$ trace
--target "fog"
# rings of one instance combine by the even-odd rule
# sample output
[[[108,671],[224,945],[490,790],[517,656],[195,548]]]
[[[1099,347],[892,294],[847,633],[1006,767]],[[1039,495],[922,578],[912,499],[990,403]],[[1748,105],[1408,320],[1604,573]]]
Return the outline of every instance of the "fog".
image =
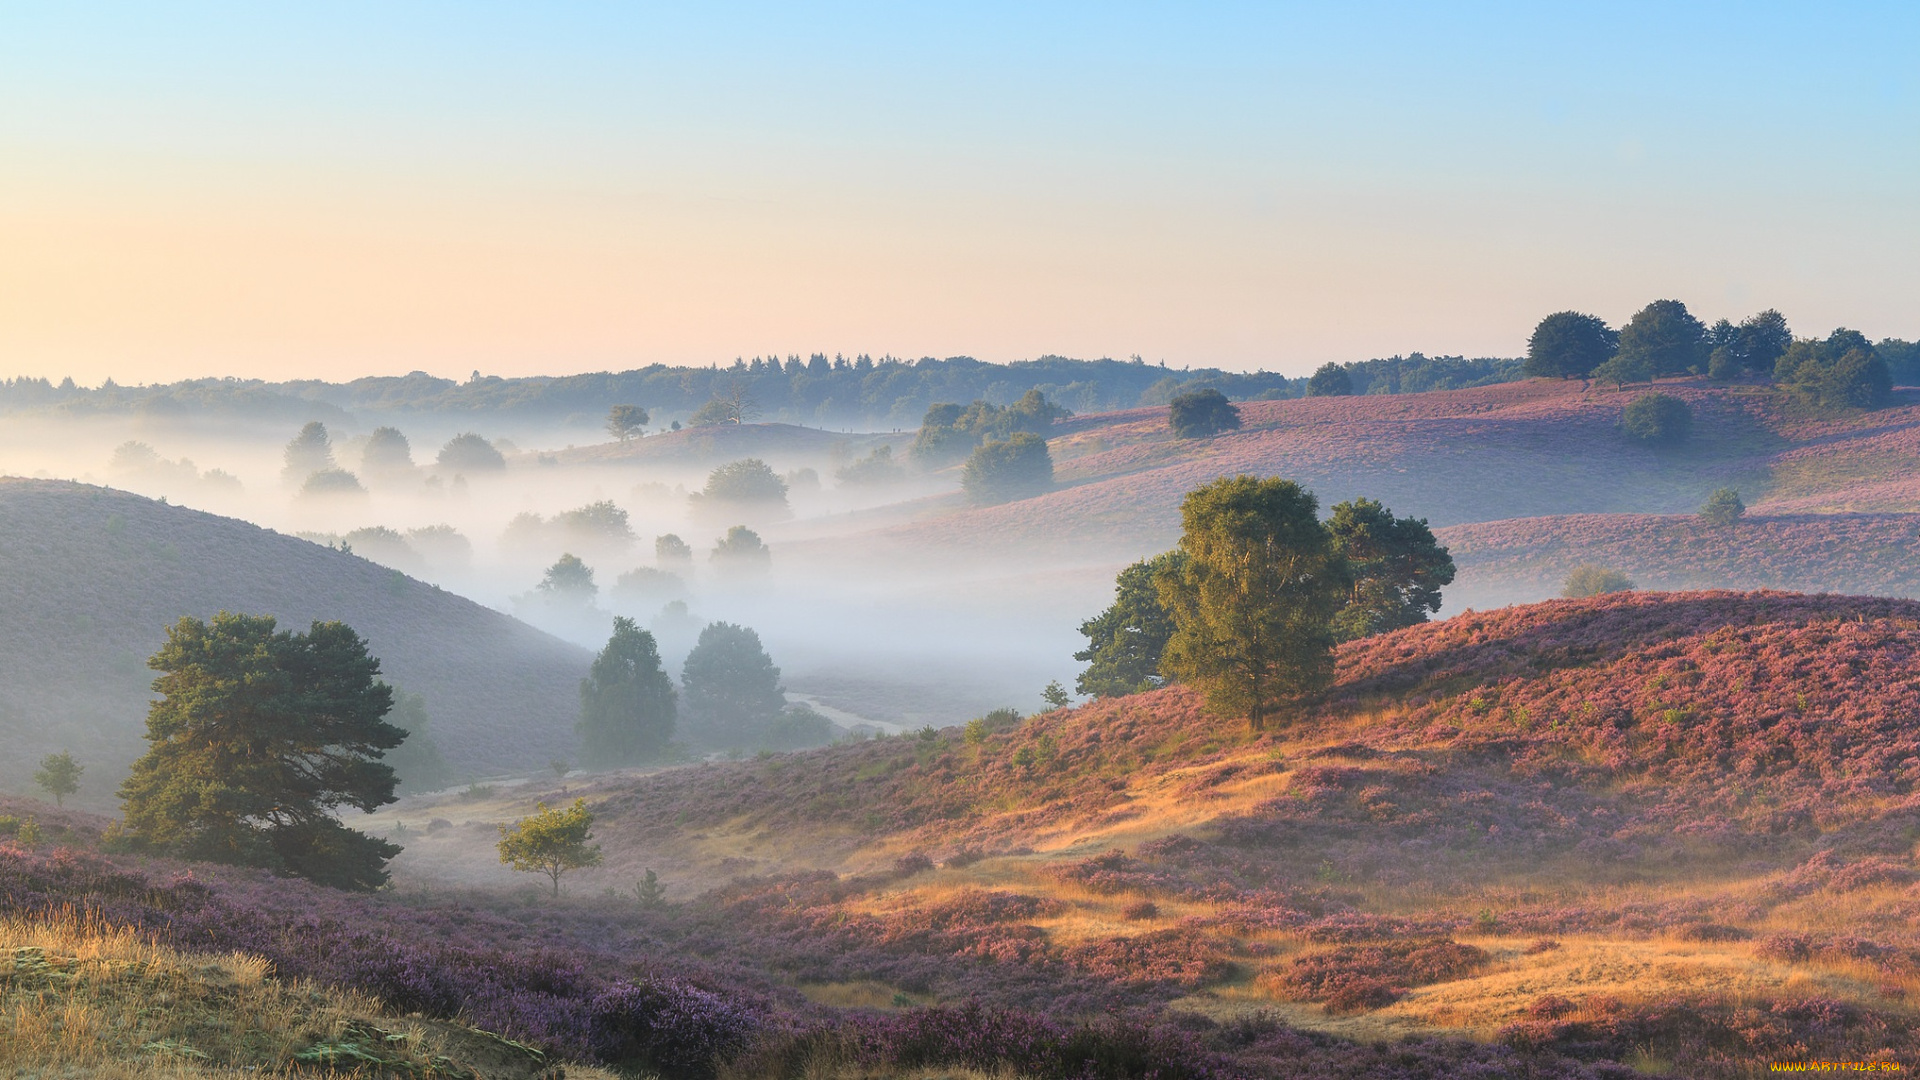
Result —
[[[300,425],[200,418],[13,419],[0,432],[5,473],[105,485],[242,520],[355,554],[499,610],[590,650],[604,645],[618,614],[655,633],[667,669],[675,674],[702,626],[717,620],[757,630],[795,699],[846,726],[864,722],[882,730],[957,723],[995,707],[1036,710],[1047,682],[1073,683],[1078,623],[1106,605],[1120,561],[971,557],[962,545],[914,545],[889,536],[888,529],[949,512],[959,503],[957,470],[929,475],[902,467],[890,482],[858,483],[835,474],[881,448],[903,462],[911,434],[828,433],[775,425],[675,433],[655,428],[625,443],[576,427],[451,422],[440,416],[375,420],[335,417],[324,422],[333,464],[351,474],[363,490],[318,494],[308,482],[310,461],[289,471],[288,448]],[[747,457],[763,459],[789,485],[785,506],[713,502],[698,495],[716,466]],[[435,461],[447,441],[467,431],[478,434],[502,454],[503,468],[452,468]],[[539,589],[547,568],[569,553],[590,567],[596,591],[589,600]],[[733,526],[751,527],[771,554],[764,568],[731,566],[712,551]],[[365,455],[374,429],[391,426],[407,437],[412,466],[381,469]],[[671,534],[691,548],[691,559],[660,561],[655,540]],[[753,454],[729,448],[746,435],[762,435]]]

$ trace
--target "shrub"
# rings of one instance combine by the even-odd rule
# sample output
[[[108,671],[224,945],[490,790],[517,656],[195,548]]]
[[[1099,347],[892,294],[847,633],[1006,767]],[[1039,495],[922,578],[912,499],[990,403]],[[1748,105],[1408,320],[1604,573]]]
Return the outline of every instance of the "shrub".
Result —
[[[1224,431],[1239,429],[1242,423],[1239,411],[1219,390],[1209,388],[1175,396],[1169,404],[1169,424],[1173,434],[1178,438],[1189,439],[1209,437]]]
[[[1588,564],[1584,564],[1575,568],[1569,573],[1560,595],[1567,598],[1583,598],[1635,589],[1635,583],[1619,570]]]
[[[1004,440],[988,440],[976,449],[968,459],[963,472],[962,485],[970,499],[977,504],[998,503],[1040,494],[1053,487],[1053,464],[1045,440],[1031,433],[1019,432]]]
[[[1733,525],[1745,512],[1746,508],[1737,490],[1730,488],[1722,488],[1715,491],[1702,506],[1699,512],[1701,518],[1710,524],[1723,527]]]
[[[1690,407],[1683,401],[1670,395],[1648,392],[1637,397],[1624,408],[1620,427],[1630,438],[1648,445],[1674,445],[1684,441],[1690,433],[1692,415]]]

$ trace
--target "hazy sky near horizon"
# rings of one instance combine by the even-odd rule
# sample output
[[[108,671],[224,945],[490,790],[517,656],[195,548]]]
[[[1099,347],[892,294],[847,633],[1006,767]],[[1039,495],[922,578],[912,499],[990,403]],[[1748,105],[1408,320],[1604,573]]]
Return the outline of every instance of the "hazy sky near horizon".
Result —
[[[143,382],[204,375],[341,378],[422,369],[445,375],[556,373],[815,351],[1017,359],[1052,353],[1303,373],[1322,362],[1407,352],[1517,355],[1540,315],[1571,306],[1619,323],[1650,299],[1676,296],[1707,320],[1777,306],[1803,334],[1849,325],[1878,336],[1920,337],[1920,7],[1909,3],[781,4],[29,4],[0,1],[0,374]]]

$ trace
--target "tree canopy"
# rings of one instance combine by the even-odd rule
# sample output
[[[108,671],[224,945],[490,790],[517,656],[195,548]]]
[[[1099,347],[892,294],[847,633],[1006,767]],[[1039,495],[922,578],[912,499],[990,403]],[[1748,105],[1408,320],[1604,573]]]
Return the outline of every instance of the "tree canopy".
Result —
[[[63,751],[43,758],[34,778],[37,785],[55,797],[57,806],[63,806],[64,796],[77,792],[79,779],[85,768],[76,763],[69,752]]]
[[[1018,432],[1003,440],[990,439],[978,447],[969,458],[962,475],[962,486],[971,501],[977,504],[989,504],[1034,496],[1050,490],[1053,485],[1053,463],[1045,440],[1031,433]]]
[[[431,732],[431,722],[424,695],[396,690],[393,707],[386,720],[404,733],[405,739],[400,746],[388,752],[383,759],[396,774],[400,790],[415,793],[441,788],[453,782],[454,772],[445,761]]]
[[[561,879],[567,871],[601,865],[603,855],[598,844],[589,844],[594,816],[587,808],[584,799],[576,799],[568,809],[554,809],[544,802],[537,803],[537,814],[516,822],[511,828],[500,824],[497,849],[501,863],[517,871],[541,873],[550,877],[553,896],[558,897]]]
[[[1566,580],[1561,595],[1567,598],[1584,598],[1616,592],[1633,590],[1635,583],[1619,570],[1592,564],[1582,564],[1573,569]]]
[[[675,534],[668,533],[657,536],[655,542],[655,550],[656,562],[663,566],[674,564],[690,564],[693,557],[692,549],[687,543]]]
[[[1527,356],[1523,370],[1527,376],[1552,377],[1584,377],[1615,354],[1620,336],[1598,317],[1574,311],[1562,311],[1547,316],[1537,325],[1529,339]]]
[[[1352,395],[1355,391],[1352,377],[1342,365],[1330,361],[1317,369],[1309,379],[1306,389],[1306,396],[1343,396]]]
[[[678,694],[662,665],[654,637],[629,618],[615,617],[611,638],[595,659],[580,687],[581,716],[577,726],[588,759],[618,766],[656,760],[663,756],[674,734]]]
[[[440,468],[457,473],[472,473],[501,471],[506,468],[505,457],[495,445],[477,433],[467,432],[456,435],[444,445],[437,457],[437,463]]]
[[[688,733],[709,745],[756,746],[775,724],[786,704],[779,669],[767,654],[756,631],[746,627],[721,621],[706,625],[684,663],[681,678],[686,712],[696,728]]]
[[[910,451],[912,457],[926,465],[937,466],[964,458],[975,448],[990,440],[1008,440],[1021,433],[1043,438],[1056,420],[1068,418],[1073,413],[1049,400],[1038,389],[1029,391],[1011,405],[1001,407],[984,400],[976,400],[966,407],[949,403],[936,403],[927,410]]]
[[[1224,478],[1189,492],[1182,503],[1184,562],[1157,577],[1160,596],[1176,627],[1160,663],[1166,673],[1201,687],[1214,711],[1246,717],[1252,729],[1259,732],[1285,699],[1323,686],[1332,672],[1333,617],[1351,589],[1344,562],[1318,518],[1316,497],[1291,481],[1241,476]]]
[[[1654,376],[1684,374],[1707,363],[1709,352],[1706,329],[1688,310],[1683,302],[1676,300],[1656,300],[1640,310],[1619,332],[1618,355],[1644,364]]]
[[[1621,429],[1635,441],[1654,446],[1671,446],[1685,441],[1691,432],[1692,410],[1682,399],[1661,393],[1646,393],[1636,397],[1622,410]]]
[[[1424,519],[1398,518],[1378,501],[1362,498],[1336,505],[1327,525],[1335,552],[1346,562],[1351,584],[1346,602],[1334,619],[1334,634],[1340,640],[1351,640],[1424,622],[1442,606],[1441,588],[1454,580],[1455,566],[1446,548],[1440,545]]]
[[[1858,332],[1840,328],[1823,340],[1805,339],[1795,340],[1776,361],[1774,381],[1806,405],[1829,408],[1876,408],[1890,401],[1893,382],[1889,367],[1872,344]]]
[[[1076,678],[1076,691],[1084,696],[1103,697],[1122,696],[1155,688],[1167,682],[1160,670],[1162,656],[1175,627],[1161,600],[1156,580],[1160,575],[1177,573],[1186,556],[1176,550],[1134,563],[1120,572],[1116,581],[1116,595],[1113,604],[1078,628],[1088,640],[1087,648],[1074,654],[1074,658],[1090,665]]]
[[[316,622],[304,633],[277,632],[274,618],[222,612],[209,623],[190,617],[176,623],[148,666],[158,671],[145,734],[151,746],[122,785],[125,837],[136,847],[186,858],[264,867],[342,888],[372,889],[386,882],[385,864],[401,849],[343,826],[334,814],[342,805],[368,812],[394,800],[395,772],[379,759],[402,743],[406,733],[383,720],[392,705],[392,688],[377,680],[379,665],[353,630],[340,622]]]
[[[1189,439],[1210,437],[1225,431],[1240,429],[1242,422],[1239,410],[1219,390],[1208,388],[1175,396],[1169,403],[1169,427],[1177,438]]]
[[[641,433],[650,418],[646,409],[630,404],[616,404],[610,408],[605,425],[607,431],[620,442],[625,442]]]
[[[726,504],[733,507],[756,507],[785,509],[789,486],[763,459],[747,458],[723,464],[712,471],[695,502]]]
[[[717,541],[708,558],[716,567],[726,572],[740,574],[762,574],[771,568],[771,553],[757,532],[743,525],[734,525]]]
[[[591,603],[598,591],[592,569],[576,556],[569,553],[563,555],[545,571],[542,580],[536,587],[539,592],[551,598],[583,604]]]
[[[324,424],[318,421],[311,421],[305,424],[285,448],[283,456],[283,481],[297,486],[318,471],[336,468],[330,437]]]
[[[406,473],[414,469],[410,444],[405,435],[397,429],[389,426],[383,426],[375,429],[370,435],[362,451],[361,463],[363,471],[371,476]]]
[[[1711,525],[1724,527],[1734,525],[1745,513],[1746,508],[1737,490],[1730,488],[1720,488],[1713,492],[1700,509],[1700,517]]]

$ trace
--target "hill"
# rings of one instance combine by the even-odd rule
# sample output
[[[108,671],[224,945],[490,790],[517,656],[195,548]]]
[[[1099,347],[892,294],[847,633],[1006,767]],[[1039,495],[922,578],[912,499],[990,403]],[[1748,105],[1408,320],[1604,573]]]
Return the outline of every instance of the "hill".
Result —
[[[1660,590],[1717,587],[1920,597],[1920,569],[1912,555],[1920,546],[1920,513],[1749,514],[1730,526],[1715,526],[1696,515],[1580,514],[1458,525],[1437,530],[1460,572],[1446,594],[1449,608],[1482,607],[1557,596],[1572,568],[1589,563],[1623,571],[1642,588]]]
[[[837,448],[856,457],[864,454],[871,444],[881,442],[902,443],[905,437],[842,434],[816,428],[777,423],[747,423],[698,426],[624,442],[612,442],[554,452],[549,456],[564,464],[637,465],[697,465],[721,463],[747,457],[758,457],[780,463],[799,458],[815,460],[833,453]]]
[[[84,805],[105,805],[125,768],[140,753],[151,672],[145,666],[171,624],[184,616],[209,617],[222,609],[277,616],[283,627],[301,629],[314,620],[344,620],[368,640],[388,682],[425,697],[435,737],[451,766],[465,774],[536,768],[553,757],[571,756],[578,682],[590,658],[584,652],[492,610],[358,557],[239,522],[110,489],[53,481],[0,479],[0,582],[4,582],[6,619],[0,625],[0,735],[9,751],[0,761],[0,784],[24,791],[42,754],[67,748],[88,768],[80,798]]]
[[[579,888],[657,868],[687,907],[684,946],[698,956],[751,955],[819,1000],[918,1003],[975,999],[1040,1010],[1152,1009],[1224,1024],[1273,1023],[1356,1039],[1460,1037],[1695,1076],[1748,1076],[1767,1058],[1914,1053],[1908,996],[1920,991],[1920,604],[1898,599],[1725,593],[1633,593],[1471,614],[1343,646],[1336,683],[1281,730],[1258,738],[1206,712],[1181,686],[1037,716],[1009,729],[990,722],[809,752],[572,784],[597,810],[609,864]],[[467,829],[442,831],[442,866]],[[449,810],[446,801],[394,809],[413,816]]]

